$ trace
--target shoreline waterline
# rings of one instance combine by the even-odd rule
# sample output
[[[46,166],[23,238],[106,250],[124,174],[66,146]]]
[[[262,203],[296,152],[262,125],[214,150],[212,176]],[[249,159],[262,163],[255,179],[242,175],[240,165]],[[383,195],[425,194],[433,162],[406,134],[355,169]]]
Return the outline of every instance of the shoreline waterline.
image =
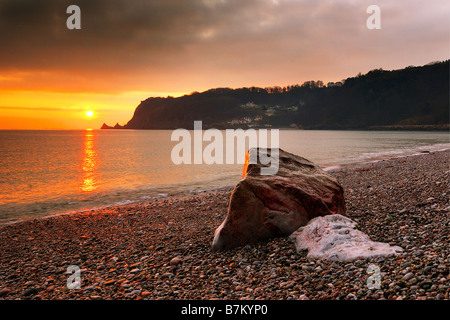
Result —
[[[192,195],[233,189],[240,179],[238,177],[235,182],[225,185],[221,185],[209,188],[200,188],[198,185],[196,189],[188,189],[186,185],[184,189],[178,189],[173,192],[167,191],[171,188],[169,187],[164,188],[165,193],[159,193],[155,196],[144,196],[144,199],[128,200],[123,200],[107,204],[65,211],[59,211],[39,216],[25,216],[6,221],[0,221],[0,226],[10,225],[37,219],[44,219],[58,216],[71,215],[125,206],[132,206],[158,199],[188,196]],[[421,147],[422,151],[418,152],[411,151],[408,153],[404,153],[399,151],[392,153],[378,154],[371,158],[359,159],[352,162],[321,166],[323,170],[330,173],[341,170],[349,170],[365,166],[379,162],[411,157],[424,156],[438,152],[447,152],[450,150],[450,146],[446,148],[442,148],[442,145],[434,146],[434,145]],[[427,149],[437,149],[433,151],[425,150]]]
[[[0,223],[56,214],[81,211],[143,201],[164,194],[170,195],[216,189],[225,186],[235,186],[241,177],[243,165],[237,164],[175,164],[171,158],[172,152],[178,142],[171,143],[171,131],[163,130],[138,131],[134,130],[99,130],[69,131],[0,131],[0,148],[2,152],[0,159]],[[279,134],[279,147],[286,151],[305,158],[328,171],[349,164],[450,148],[450,137],[449,133],[419,132],[295,130],[281,130]],[[204,142],[204,153],[210,145]]]

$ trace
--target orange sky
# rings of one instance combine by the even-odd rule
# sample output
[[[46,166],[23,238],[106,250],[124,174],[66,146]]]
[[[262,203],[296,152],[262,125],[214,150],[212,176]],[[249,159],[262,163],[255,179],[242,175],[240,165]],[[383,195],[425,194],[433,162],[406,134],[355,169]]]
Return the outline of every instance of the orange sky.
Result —
[[[104,122],[112,126],[117,122],[123,125],[130,120],[137,105],[150,96],[176,96],[217,87],[267,86],[300,84],[309,80],[336,81],[378,68],[389,70],[449,59],[450,40],[450,2],[446,0],[427,2],[416,0],[376,1],[381,9],[381,30],[368,30],[366,8],[375,2],[367,0],[344,0],[331,2],[323,0],[205,0],[178,1],[174,0],[133,1],[81,0],[76,2],[81,10],[81,30],[70,30],[66,28],[67,8],[72,2],[67,0],[29,1],[3,0],[0,4],[0,129],[76,129],[99,128]],[[94,116],[89,118],[84,115],[86,110],[94,110]]]

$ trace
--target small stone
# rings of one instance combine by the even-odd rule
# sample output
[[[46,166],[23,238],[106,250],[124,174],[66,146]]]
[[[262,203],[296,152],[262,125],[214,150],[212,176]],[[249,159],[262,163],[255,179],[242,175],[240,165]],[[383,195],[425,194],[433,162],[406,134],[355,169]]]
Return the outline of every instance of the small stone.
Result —
[[[141,290],[134,290],[129,293],[125,295],[130,296],[139,295],[141,291]]]
[[[107,286],[113,285],[115,282],[115,280],[110,280],[106,282],[105,281],[104,285]]]
[[[293,281],[289,281],[287,285],[286,286],[287,289],[293,288],[295,286],[295,282]]]
[[[8,288],[4,288],[0,290],[0,297],[8,295],[10,292],[11,294],[11,290]]]
[[[55,286],[50,286],[46,288],[45,291],[45,292],[49,293],[47,292],[53,292],[55,288],[53,287]]]
[[[170,278],[174,276],[174,274],[169,272],[167,273],[165,273],[160,276],[163,278]]]
[[[94,291],[95,287],[96,286],[88,286],[90,287],[85,287],[84,290],[85,292],[90,291],[88,292]]]
[[[37,294],[38,293],[38,289],[34,287],[32,287],[24,291],[22,295],[24,296],[28,296]]]
[[[152,294],[150,293],[152,292],[147,291],[143,291],[141,294],[142,297],[146,297]]]
[[[315,288],[319,291],[320,291],[325,289],[326,288],[322,285],[320,285]]]
[[[175,266],[181,263],[182,261],[183,260],[179,257],[175,257],[172,259],[171,260],[169,264],[173,266]]]
[[[349,293],[347,296],[347,300],[348,299],[356,300],[357,298],[353,293]]]
[[[410,273],[405,274],[405,276],[403,278],[404,281],[408,281],[414,277],[414,274],[410,272]]]
[[[426,280],[420,284],[420,286],[421,288],[426,290],[430,288],[432,286],[432,282],[428,280]]]

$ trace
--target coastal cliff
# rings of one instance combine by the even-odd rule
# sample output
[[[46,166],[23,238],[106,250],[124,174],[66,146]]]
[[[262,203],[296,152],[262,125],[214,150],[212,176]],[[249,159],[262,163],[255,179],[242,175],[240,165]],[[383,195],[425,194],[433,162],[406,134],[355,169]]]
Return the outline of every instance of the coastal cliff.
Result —
[[[389,71],[378,69],[333,83],[325,84],[321,81],[308,81],[300,85],[263,88],[253,87],[233,89],[229,88],[214,88],[201,93],[197,92],[179,97],[151,97],[141,102],[136,109],[132,118],[123,127],[117,124],[113,128],[138,129],[171,129],[182,128],[193,129],[193,121],[198,120],[203,121],[203,128],[276,128],[329,129],[412,130],[449,130],[449,60],[416,67],[411,66],[403,69]],[[103,129],[112,128],[104,124]]]

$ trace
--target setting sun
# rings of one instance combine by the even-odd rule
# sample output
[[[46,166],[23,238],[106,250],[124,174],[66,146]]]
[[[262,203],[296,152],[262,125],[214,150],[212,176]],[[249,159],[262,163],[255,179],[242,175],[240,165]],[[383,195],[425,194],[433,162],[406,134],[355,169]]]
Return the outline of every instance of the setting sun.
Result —
[[[90,110],[89,110],[85,112],[85,115],[88,117],[93,117],[94,116],[94,112]]]

